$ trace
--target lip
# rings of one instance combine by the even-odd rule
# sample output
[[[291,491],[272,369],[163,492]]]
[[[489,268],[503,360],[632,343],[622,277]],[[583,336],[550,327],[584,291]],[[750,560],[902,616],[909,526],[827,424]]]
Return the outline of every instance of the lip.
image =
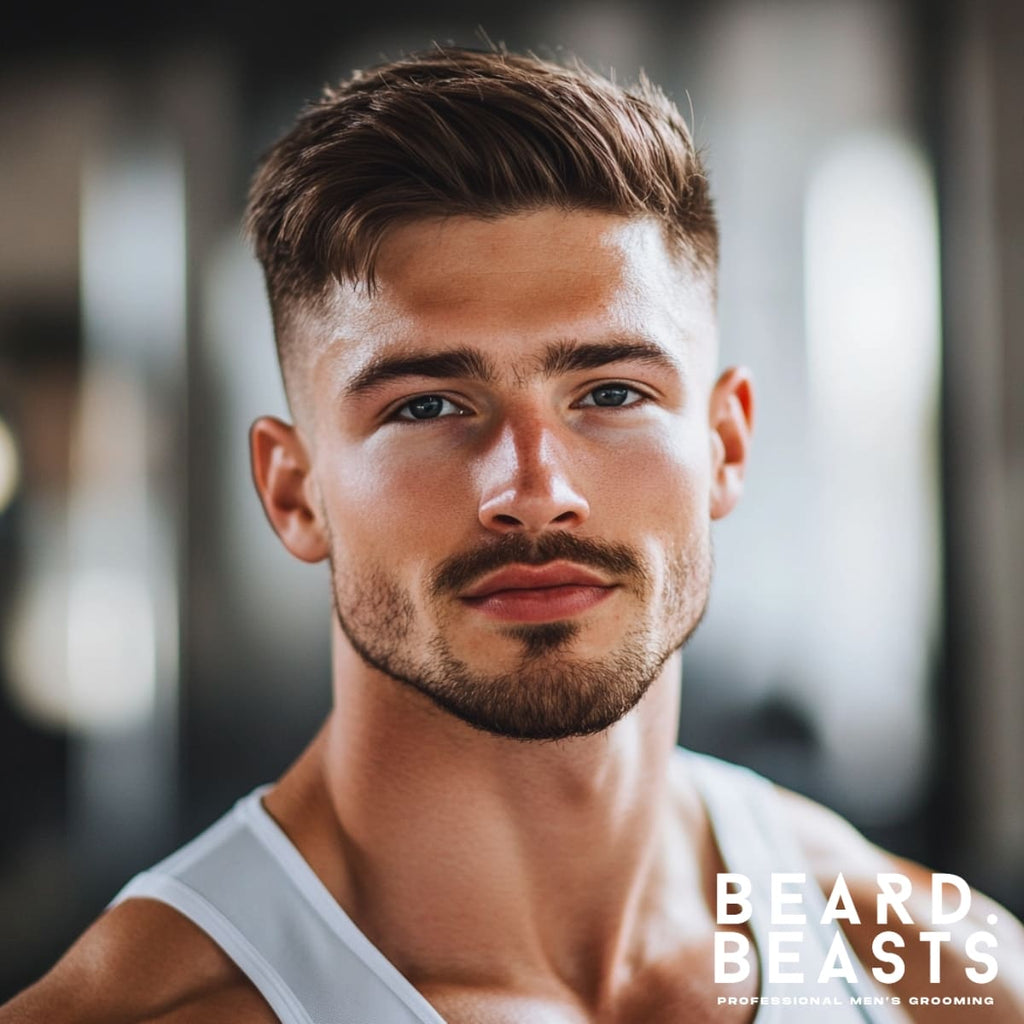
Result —
[[[568,618],[590,609],[610,596],[619,586],[578,565],[562,562],[538,566],[515,565],[504,568],[486,577],[460,597],[464,602],[489,617],[505,621],[524,622],[542,622]]]
[[[466,600],[486,597],[500,591],[545,589],[565,586],[608,587],[613,585],[595,573],[575,564],[563,562],[556,562],[538,566],[519,564],[506,567],[486,577],[462,595]]]

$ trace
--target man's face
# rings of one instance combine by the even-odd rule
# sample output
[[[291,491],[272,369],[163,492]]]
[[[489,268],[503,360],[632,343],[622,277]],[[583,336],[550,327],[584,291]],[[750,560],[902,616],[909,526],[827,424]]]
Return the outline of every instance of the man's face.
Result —
[[[668,658],[696,628],[709,587],[713,431],[708,423],[716,333],[712,301],[706,284],[670,256],[656,223],[596,213],[544,211],[495,219],[451,218],[395,228],[380,251],[377,289],[341,288],[328,324],[328,339],[311,359],[306,424],[317,518],[329,542],[335,607],[344,636],[369,666],[414,687],[470,724],[501,735],[536,739],[583,735],[604,729],[634,707]]]

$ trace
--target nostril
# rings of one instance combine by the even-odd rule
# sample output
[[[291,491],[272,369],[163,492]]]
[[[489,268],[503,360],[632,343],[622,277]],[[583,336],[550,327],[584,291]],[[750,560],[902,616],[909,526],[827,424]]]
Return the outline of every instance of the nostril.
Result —
[[[513,516],[506,514],[498,514],[494,516],[494,520],[504,525],[515,526],[520,526],[522,525],[521,521]]]
[[[558,523],[563,523],[568,522],[576,518],[576,513],[570,510],[567,510],[554,518],[551,522]]]

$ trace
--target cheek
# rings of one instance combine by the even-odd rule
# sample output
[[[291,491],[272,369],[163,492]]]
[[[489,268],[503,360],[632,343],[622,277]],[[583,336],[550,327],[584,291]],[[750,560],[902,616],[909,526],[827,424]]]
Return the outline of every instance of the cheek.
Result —
[[[693,430],[668,430],[637,438],[605,461],[598,474],[601,497],[599,507],[615,515],[617,519],[642,526],[646,523],[677,535],[680,531],[708,517],[710,477],[710,459],[706,439]]]
[[[465,518],[468,495],[464,460],[457,458],[426,460],[413,454],[371,449],[336,459],[326,470],[326,483],[321,486],[326,512],[337,544],[346,549],[356,558],[374,557],[385,560],[401,552],[407,561],[411,552],[420,552],[426,557],[439,546],[444,546],[444,537],[450,527]]]

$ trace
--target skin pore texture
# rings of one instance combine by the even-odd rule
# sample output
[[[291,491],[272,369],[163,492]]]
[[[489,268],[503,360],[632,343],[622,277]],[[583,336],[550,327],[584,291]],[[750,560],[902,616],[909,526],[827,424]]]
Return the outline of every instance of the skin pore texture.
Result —
[[[601,731],[628,712],[699,621],[710,578],[706,496],[711,451],[706,436],[688,427],[699,423],[709,384],[707,355],[714,347],[714,325],[706,303],[680,305],[699,314],[682,321],[656,297],[678,291],[681,283],[654,223],[619,223],[609,230],[606,218],[575,214],[584,231],[565,231],[566,215],[536,214],[500,222],[432,222],[403,229],[384,254],[379,296],[352,295],[335,327],[339,340],[314,365],[313,474],[321,482],[317,506],[329,543],[335,610],[346,639],[368,664],[413,687],[465,721],[501,735],[547,740]],[[536,602],[493,578],[503,567],[554,563],[583,568],[582,586],[540,579]],[[457,360],[465,365],[444,368],[445,377],[383,375],[392,361]],[[544,611],[559,596],[571,618]],[[336,458],[353,471],[330,472]]]
[[[376,290],[341,285],[288,373],[296,425],[263,417],[251,436],[255,484],[275,532],[296,558],[331,562],[334,708],[316,739],[263,800],[267,808],[359,928],[451,1024],[751,1024],[754,1006],[716,1006],[712,971],[715,873],[724,869],[695,787],[675,755],[681,646],[704,612],[711,570],[710,522],[729,513],[740,496],[749,443],[753,395],[745,370],[716,373],[716,328],[711,288],[667,249],[657,224],[599,213],[547,209],[488,221],[460,218],[396,226],[382,245]],[[269,1009],[211,941],[160,903],[130,899],[102,917],[46,979],[0,1014],[2,1024],[49,1021],[191,1024],[274,1021]],[[782,796],[787,825],[824,886],[844,870],[855,900],[869,917],[876,871],[924,872],[871,846],[840,818],[798,797]],[[1004,969],[996,1009],[972,1007],[971,1024],[1018,1021],[1024,944],[1009,915],[978,897],[976,914],[1000,913]],[[920,991],[928,960],[909,955],[907,986]],[[957,1012],[928,1007],[914,1021],[957,1022]],[[728,995],[753,996],[761,983],[756,971]],[[854,951],[869,960],[871,935],[850,932]],[[917,926],[900,926],[913,948]]]

